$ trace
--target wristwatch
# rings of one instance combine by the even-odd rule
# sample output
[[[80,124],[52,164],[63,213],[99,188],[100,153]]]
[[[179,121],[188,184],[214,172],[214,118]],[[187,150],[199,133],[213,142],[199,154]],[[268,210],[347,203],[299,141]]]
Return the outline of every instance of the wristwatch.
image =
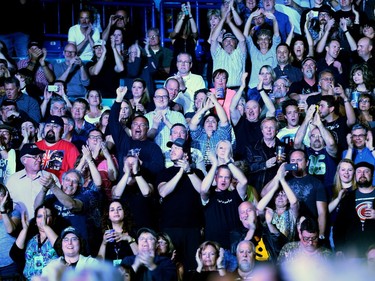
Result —
[[[128,241],[128,243],[129,245],[135,242],[136,240],[133,238],[130,239],[132,240]]]
[[[325,238],[325,236],[323,235],[319,235],[319,240],[324,240]]]

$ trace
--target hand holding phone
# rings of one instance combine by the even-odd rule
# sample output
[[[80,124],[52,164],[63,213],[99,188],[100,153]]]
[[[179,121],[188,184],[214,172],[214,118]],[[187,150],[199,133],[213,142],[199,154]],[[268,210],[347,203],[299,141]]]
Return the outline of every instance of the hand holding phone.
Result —
[[[295,163],[287,163],[289,164],[285,164],[285,171],[297,171],[298,169],[298,165]]]

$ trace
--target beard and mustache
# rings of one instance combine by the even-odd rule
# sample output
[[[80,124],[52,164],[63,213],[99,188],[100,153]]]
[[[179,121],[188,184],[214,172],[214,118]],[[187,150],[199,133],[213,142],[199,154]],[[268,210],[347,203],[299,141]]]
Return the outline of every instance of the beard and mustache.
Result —
[[[46,133],[45,138],[46,142],[51,143],[56,143],[57,141],[57,139],[54,131],[52,130],[50,130]]]

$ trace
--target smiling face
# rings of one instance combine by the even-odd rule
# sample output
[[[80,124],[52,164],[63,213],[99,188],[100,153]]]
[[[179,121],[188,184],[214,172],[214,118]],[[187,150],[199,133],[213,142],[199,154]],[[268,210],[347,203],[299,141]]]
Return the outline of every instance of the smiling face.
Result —
[[[353,74],[352,79],[353,77],[353,82],[357,85],[363,84],[364,83],[363,74],[362,70],[356,70]]]
[[[282,45],[277,48],[276,53],[277,60],[279,65],[284,65],[288,64],[289,60],[289,55],[290,55],[289,51],[287,47],[283,45]]]
[[[286,194],[285,191],[282,190],[277,193],[276,192],[275,199],[275,206],[278,208],[285,208],[289,202]]]
[[[62,249],[65,257],[69,257],[71,258],[76,257],[79,255],[80,247],[80,243],[79,239],[76,235],[72,233],[67,233],[62,240]]]
[[[366,143],[366,138],[367,134],[365,129],[359,128],[357,129],[356,129],[351,132],[352,136],[352,141],[355,148],[362,149],[365,147]]]
[[[335,60],[338,56],[340,52],[340,47],[341,47],[339,42],[335,40],[334,40],[329,43],[329,44],[326,48],[327,56],[330,57]]]
[[[249,228],[251,223],[256,223],[257,213],[256,215],[256,210],[253,204],[247,201],[246,201],[242,203],[238,206],[239,218],[245,228]]]
[[[350,183],[352,180],[354,176],[354,168],[351,163],[343,162],[339,164],[338,172],[340,181],[344,183]]]
[[[78,190],[80,183],[80,177],[74,172],[72,172],[67,174],[63,177],[62,186],[62,190],[65,194],[69,196],[73,196],[76,192]]]

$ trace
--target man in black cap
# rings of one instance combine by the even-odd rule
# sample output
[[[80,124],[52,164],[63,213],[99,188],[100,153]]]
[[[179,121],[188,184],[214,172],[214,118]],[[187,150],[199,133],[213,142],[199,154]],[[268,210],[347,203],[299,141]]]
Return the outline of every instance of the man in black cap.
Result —
[[[68,170],[73,168],[77,158],[80,153],[74,144],[65,140],[61,139],[63,134],[64,123],[62,118],[58,116],[50,116],[46,121],[42,136],[44,138],[36,143],[39,148],[45,151],[43,158],[42,164],[42,168],[54,174],[59,178],[61,178],[62,174]]]
[[[173,281],[177,280],[177,271],[175,266],[172,261],[169,257],[156,255],[156,251],[157,235],[152,229],[146,228],[142,228],[137,232],[138,240],[138,254],[133,256],[126,257],[122,260],[121,265],[130,267],[135,275],[135,281],[142,280],[165,281]]]
[[[82,270],[86,267],[91,268],[92,266],[97,267],[101,266],[98,260],[90,256],[86,256],[82,255],[84,242],[82,239],[81,235],[77,229],[71,226],[69,226],[63,230],[59,238],[61,245],[62,255],[61,257],[50,262],[47,266],[43,268],[42,272],[42,276],[50,280],[58,280],[60,277],[57,276],[59,271],[56,269],[62,266],[65,268],[70,268],[76,270]]]
[[[171,147],[170,158],[174,165],[162,171],[157,181],[158,190],[161,198],[160,215],[160,229],[169,234],[175,246],[183,261],[185,270],[191,270],[196,267],[195,256],[196,250],[199,246],[201,239],[200,230],[203,225],[203,211],[200,200],[200,188],[202,180],[204,176],[201,170],[191,168],[190,148],[185,139],[177,138],[176,140],[168,142],[166,146]]]
[[[237,89],[241,84],[241,77],[245,68],[246,56],[247,54],[245,37],[238,27],[231,21],[231,15],[230,13],[223,17],[213,31],[211,38],[211,49],[210,49],[213,61],[213,72],[217,69],[225,69],[228,73],[227,87]],[[231,31],[226,32],[220,39],[220,35],[223,30],[224,22],[228,25]]]
[[[302,62],[302,68],[301,68],[303,76],[302,80],[292,83],[289,90],[289,94],[290,98],[296,99],[298,101],[302,99],[306,100],[310,96],[319,94],[318,82],[316,78],[316,60],[312,57],[306,57]]]
[[[34,202],[36,198],[38,193],[42,190],[43,186],[39,181],[42,175],[50,174],[49,172],[41,170],[41,166],[42,156],[44,152],[37,147],[35,143],[28,143],[23,145],[19,157],[24,169],[12,174],[9,178],[6,185],[7,185],[11,198],[16,202],[20,202],[26,208],[27,214],[29,219],[33,218],[34,214]],[[58,179],[55,175],[51,175],[57,183],[58,183]]]
[[[333,229],[333,235],[336,251],[342,252],[351,258],[365,258],[366,252],[370,245],[375,243],[375,212],[374,208],[375,198],[375,188],[372,184],[372,179],[374,171],[374,166],[367,162],[360,162],[355,165],[355,178],[358,188],[345,194],[340,204],[340,208]]]

